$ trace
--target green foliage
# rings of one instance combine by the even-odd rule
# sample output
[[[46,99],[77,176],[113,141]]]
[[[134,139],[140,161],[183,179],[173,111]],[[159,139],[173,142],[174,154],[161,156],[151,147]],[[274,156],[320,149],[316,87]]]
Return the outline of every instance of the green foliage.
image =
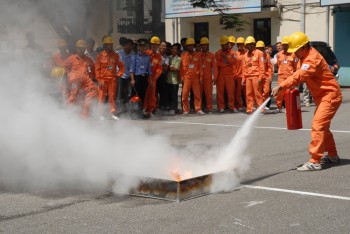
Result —
[[[238,32],[244,31],[244,25],[249,25],[249,23],[245,21],[240,20],[239,17],[241,15],[236,15],[229,14],[225,15],[221,15],[221,20],[224,26],[223,29],[225,30],[230,29],[234,29]]]
[[[244,26],[249,24],[248,22],[240,20],[240,15],[238,14],[229,14],[225,13],[225,5],[219,4],[214,0],[189,0],[192,6],[194,7],[207,8],[211,8],[221,16],[220,20],[223,25],[224,25],[223,29],[226,30],[230,29],[234,29],[238,32],[240,32],[244,30]]]

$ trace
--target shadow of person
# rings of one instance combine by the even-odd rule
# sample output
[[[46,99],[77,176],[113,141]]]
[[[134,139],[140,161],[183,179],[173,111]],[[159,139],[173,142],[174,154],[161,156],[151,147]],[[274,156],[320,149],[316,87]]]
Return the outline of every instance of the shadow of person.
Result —
[[[334,167],[338,167],[350,165],[350,159],[342,159],[341,158],[340,163],[330,163],[322,164],[322,168],[323,170],[328,169]]]

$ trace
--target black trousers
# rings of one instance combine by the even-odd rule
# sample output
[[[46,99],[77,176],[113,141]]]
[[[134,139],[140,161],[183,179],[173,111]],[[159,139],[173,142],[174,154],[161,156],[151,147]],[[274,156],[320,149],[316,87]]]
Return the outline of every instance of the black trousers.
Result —
[[[168,100],[167,95],[167,83],[165,82],[166,74],[162,73],[160,77],[157,80],[157,87],[156,85],[157,92],[159,96],[159,104],[158,102],[159,109],[165,110],[166,108],[169,104],[167,101]]]
[[[195,109],[194,104],[194,94],[192,89],[191,88],[190,95],[190,103],[189,101],[190,105],[190,110],[194,110]]]
[[[166,83],[167,89],[167,100],[170,110],[175,110],[175,112],[178,108],[178,95],[179,85],[177,84],[172,84]]]
[[[136,75],[135,78],[135,86],[134,86],[139,97],[140,97],[142,104],[144,103],[146,92],[148,84],[148,76]],[[135,90],[133,90],[133,95],[135,95]]]
[[[126,104],[128,103],[131,97],[132,93],[132,88],[130,83],[131,79],[130,78],[124,79],[125,78],[120,78],[118,79],[117,94],[117,101],[118,111],[122,112],[127,110]]]

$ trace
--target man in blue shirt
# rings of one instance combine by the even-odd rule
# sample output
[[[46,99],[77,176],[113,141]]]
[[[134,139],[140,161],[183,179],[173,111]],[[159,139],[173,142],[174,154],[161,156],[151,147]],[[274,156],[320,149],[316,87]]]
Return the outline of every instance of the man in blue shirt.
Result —
[[[144,39],[140,39],[136,42],[138,43],[138,51],[135,55],[135,69],[134,76],[131,76],[131,85],[135,88],[133,91],[133,95],[135,95],[135,89],[137,93],[137,94],[140,98],[142,103],[141,108],[144,101],[149,79],[151,76],[151,61],[150,56],[145,53],[146,51],[147,41]],[[145,110],[143,110],[143,114],[146,115]]]
[[[129,101],[131,97],[132,94],[131,79],[132,76],[134,80],[135,64],[135,54],[132,49],[133,49],[133,41],[127,38],[123,45],[123,49],[118,51],[118,53],[121,59],[124,64],[124,73],[120,79],[118,79],[118,88],[117,103],[119,108],[118,108],[120,113],[127,111],[127,107],[126,105]]]

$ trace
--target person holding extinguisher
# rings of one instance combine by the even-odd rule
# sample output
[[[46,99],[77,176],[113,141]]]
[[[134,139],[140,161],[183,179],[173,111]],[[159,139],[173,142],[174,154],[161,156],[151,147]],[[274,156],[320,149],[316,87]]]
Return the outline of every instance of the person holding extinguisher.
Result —
[[[285,80],[296,71],[297,60],[296,56],[292,53],[290,53],[288,49],[289,45],[289,40],[288,36],[284,36],[281,43],[282,47],[281,51],[277,53],[276,58],[276,65],[278,69],[278,84],[282,83]],[[285,91],[281,90],[276,98],[277,112],[278,113],[283,113],[282,108],[284,100],[285,95]]]
[[[330,163],[339,163],[340,159],[338,155],[335,142],[332,134],[330,130],[331,121],[339,107],[342,101],[342,94],[339,86],[325,60],[320,53],[309,45],[309,39],[303,32],[296,32],[289,36],[289,46],[288,53],[294,53],[299,60],[297,66],[297,70],[285,80],[272,89],[272,96],[275,97],[283,90],[290,88],[299,84],[305,82],[313,97],[316,105],[314,116],[312,123],[311,136],[311,141],[309,145],[309,154],[312,156],[310,160],[297,168],[298,171],[310,171],[321,170],[323,164]],[[324,151],[329,154],[324,155]]]

